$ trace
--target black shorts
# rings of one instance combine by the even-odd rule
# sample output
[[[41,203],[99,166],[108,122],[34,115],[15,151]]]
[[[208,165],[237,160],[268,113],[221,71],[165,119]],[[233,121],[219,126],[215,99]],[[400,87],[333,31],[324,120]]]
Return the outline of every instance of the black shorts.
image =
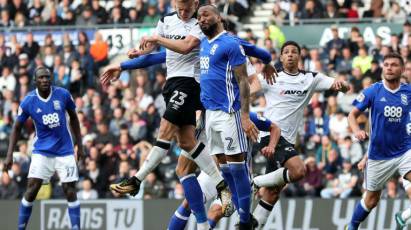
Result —
[[[200,99],[200,87],[198,82],[194,78],[190,77],[174,77],[166,81],[165,85],[162,93],[166,104],[166,109],[163,118],[177,126],[192,125],[196,126],[196,110],[202,110],[202,105]]]
[[[285,162],[291,158],[299,155],[297,151],[295,150],[294,145],[290,143],[281,136],[275,150],[274,156],[267,159],[266,170],[266,174],[274,171],[284,166]],[[267,136],[262,138],[260,142],[259,149],[260,151],[269,144],[270,136]]]

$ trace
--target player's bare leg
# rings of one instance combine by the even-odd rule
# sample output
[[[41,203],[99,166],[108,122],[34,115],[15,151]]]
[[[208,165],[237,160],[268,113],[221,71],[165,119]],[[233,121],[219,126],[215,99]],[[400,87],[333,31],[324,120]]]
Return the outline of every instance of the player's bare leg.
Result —
[[[72,227],[73,230],[76,229],[80,229],[80,204],[78,200],[77,201],[76,185],[76,181],[72,182],[64,183],[62,183],[62,187],[65,195],[68,202],[68,209],[70,220]]]
[[[258,176],[253,179],[254,184],[258,187],[272,187],[283,186],[287,183],[292,182],[296,182],[304,178],[305,174],[305,168],[304,163],[299,156],[294,156],[285,162],[284,167],[278,169],[273,172],[264,175]]]
[[[158,137],[152,148],[145,161],[138,171],[135,176],[127,180],[123,181],[118,184],[113,184],[109,187],[113,190],[121,194],[125,194],[129,193],[130,195],[135,196],[139,192],[141,181],[144,180],[147,175],[154,170],[161,161],[166,155],[170,147],[170,142],[177,132],[179,127],[175,125],[163,118],[162,117],[160,124]]]
[[[38,178],[28,178],[27,189],[23,196],[19,209],[19,213],[18,228],[19,230],[23,230],[26,229],[31,214],[33,203],[41,187],[43,180]]]

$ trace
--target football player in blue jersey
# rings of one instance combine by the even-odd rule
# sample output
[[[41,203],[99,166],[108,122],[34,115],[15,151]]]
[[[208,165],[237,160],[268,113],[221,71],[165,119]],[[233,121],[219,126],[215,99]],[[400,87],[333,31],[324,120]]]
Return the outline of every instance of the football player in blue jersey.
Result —
[[[357,203],[351,221],[345,228],[351,230],[358,229],[360,224],[366,219],[372,209],[376,207],[380,199],[381,191],[388,180],[397,172],[406,180],[411,181],[411,121],[410,117],[411,105],[411,85],[400,83],[401,76],[404,71],[404,62],[400,55],[396,54],[387,54],[383,60],[383,80],[374,84],[362,92],[353,102],[354,107],[348,117],[350,126],[356,137],[361,141],[365,140],[369,135],[370,140],[368,153],[363,160],[367,162],[364,172],[365,189],[366,191],[365,195],[361,201]],[[371,126],[369,134],[360,128],[356,119],[365,109],[369,109]],[[409,219],[410,212],[406,212],[396,216],[397,224],[401,230],[405,225],[404,219]]]
[[[211,155],[216,155],[224,178],[233,194],[233,202],[240,217],[239,229],[252,229],[250,215],[251,193],[250,181],[245,160],[248,147],[247,135],[252,141],[256,141],[258,136],[258,130],[255,125],[251,122],[249,114],[250,98],[250,91],[246,66],[246,58],[244,50],[237,40],[232,36],[227,33],[224,29],[218,9],[212,5],[206,5],[199,8],[198,13],[198,22],[202,31],[206,37],[201,40],[200,57],[200,75],[201,101],[206,111],[206,132],[209,149]]]
[[[47,183],[57,170],[65,194],[68,202],[68,211],[72,227],[70,229],[80,229],[80,204],[77,199],[76,190],[76,183],[78,179],[78,170],[74,152],[74,146],[70,129],[73,131],[74,137],[77,147],[77,157],[80,158],[84,157],[79,122],[75,109],[75,104],[72,97],[69,92],[65,89],[51,85],[52,79],[52,74],[46,67],[38,67],[34,72],[34,77],[36,85],[36,89],[28,93],[21,103],[19,109],[10,137],[7,155],[4,167],[6,172],[10,169],[13,163],[13,153],[22,128],[25,122],[29,117],[33,120],[35,127],[35,134],[34,145],[28,177],[27,189],[23,197],[19,208],[18,229],[25,229],[29,220],[31,214],[33,203],[42,184]]]
[[[214,229],[219,221],[224,217],[221,206],[221,203],[218,199],[212,200],[216,197],[217,193],[216,189],[213,187],[208,175],[202,172],[198,177],[198,180],[202,189],[204,196],[204,202],[208,202],[212,201],[208,213],[208,221],[211,229]],[[281,134],[281,131],[279,127],[268,119],[264,117],[260,116],[253,112],[250,112],[250,118],[252,122],[256,125],[259,131],[268,132],[270,133],[270,139],[269,143],[266,147],[261,150],[261,152],[264,156],[269,157],[273,155]],[[185,199],[177,209],[170,220],[168,227],[169,230],[184,230],[188,220],[191,213],[188,203]],[[250,145],[247,155],[247,159],[249,170],[251,170],[251,156],[252,149]],[[254,228],[258,226],[257,220],[253,220],[253,226]],[[251,171],[250,174],[251,177]]]

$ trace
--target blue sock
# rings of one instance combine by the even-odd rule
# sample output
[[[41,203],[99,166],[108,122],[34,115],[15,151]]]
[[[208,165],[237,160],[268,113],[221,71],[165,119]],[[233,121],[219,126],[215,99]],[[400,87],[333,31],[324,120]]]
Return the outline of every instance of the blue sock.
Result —
[[[244,161],[242,162],[230,162],[229,165],[232,175],[234,179],[236,191],[237,191],[239,210],[238,214],[240,215],[240,222],[244,223],[248,223],[250,218],[251,193],[251,188],[250,183],[249,176],[247,173],[246,165]]]
[[[180,205],[171,218],[167,229],[170,230],[184,230],[188,220],[191,213],[190,209],[187,209]]]
[[[72,230],[79,229],[80,229],[80,203],[78,200],[73,202],[68,202],[68,211],[72,228],[71,228]]]
[[[196,217],[197,223],[203,223],[207,221],[207,217],[205,207],[203,201],[203,195],[202,191],[195,174],[190,174],[181,178],[180,179],[180,183],[183,185],[185,196],[194,215]]]
[[[364,208],[365,206],[363,199],[359,202],[358,202],[355,208],[350,224],[351,229],[358,229],[361,222],[365,220],[371,211]]]
[[[214,229],[215,228],[217,224],[216,221],[209,219],[208,218],[208,222],[210,226],[210,229]]]
[[[26,229],[27,225],[28,222],[31,215],[33,203],[31,202],[29,202],[23,197],[20,204],[19,208],[18,219],[18,228],[19,230],[23,230]]]
[[[232,201],[236,209],[238,210],[238,198],[236,189],[234,181],[230,168],[228,164],[220,164],[220,168],[222,172],[222,175],[225,181],[228,185],[232,194]]]

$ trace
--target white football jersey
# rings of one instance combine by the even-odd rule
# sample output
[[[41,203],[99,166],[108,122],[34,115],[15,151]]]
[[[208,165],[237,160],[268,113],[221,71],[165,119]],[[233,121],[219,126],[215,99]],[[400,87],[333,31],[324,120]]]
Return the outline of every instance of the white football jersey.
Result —
[[[184,40],[189,35],[193,36],[201,40],[204,36],[198,24],[197,19],[193,17],[187,22],[181,21],[177,14],[178,13],[174,12],[167,15],[160,19],[156,29],[158,34],[163,37],[170,39],[180,40]],[[166,59],[167,75],[167,79],[174,77],[194,77],[199,82],[200,67],[200,63],[199,54],[200,47],[195,48],[189,53],[185,55],[166,49]]]
[[[280,71],[274,85],[267,84],[265,80],[260,78],[261,85],[264,90],[267,105],[263,115],[279,126],[281,130],[281,135],[290,143],[295,144],[297,135],[298,128],[303,124],[303,115],[304,109],[310,101],[312,96],[315,91],[321,91],[330,89],[335,79],[319,73],[302,71],[294,75],[281,71]],[[261,136],[266,136],[270,133],[266,133]]]

